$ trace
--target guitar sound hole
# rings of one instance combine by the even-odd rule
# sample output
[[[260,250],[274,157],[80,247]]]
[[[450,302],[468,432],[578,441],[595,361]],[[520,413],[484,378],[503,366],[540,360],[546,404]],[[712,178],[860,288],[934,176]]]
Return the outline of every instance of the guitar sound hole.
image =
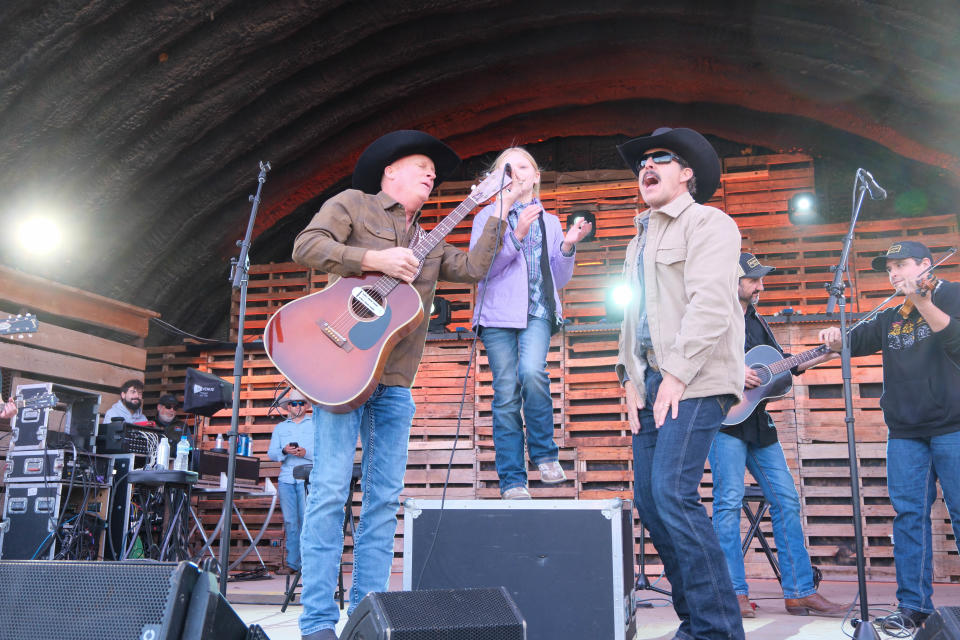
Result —
[[[763,386],[767,384],[772,380],[772,375],[770,371],[767,367],[761,366],[754,366],[753,368],[756,373],[760,379]]]
[[[355,296],[351,296],[350,303],[351,310],[354,316],[361,320],[371,320],[379,317],[371,311],[368,306],[359,300]],[[377,305],[384,306],[384,296],[375,290],[370,288],[364,288],[363,291],[373,299]]]

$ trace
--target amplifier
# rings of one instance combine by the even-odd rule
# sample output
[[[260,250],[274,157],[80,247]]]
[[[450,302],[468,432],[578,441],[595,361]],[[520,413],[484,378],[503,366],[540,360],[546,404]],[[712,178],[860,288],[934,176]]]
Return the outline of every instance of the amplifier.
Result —
[[[915,636],[915,640],[960,640],[960,607],[939,607],[929,616]]]
[[[69,482],[72,478],[76,484],[83,482],[88,484],[107,485],[111,484],[112,468],[112,461],[110,457],[80,452],[76,459],[70,449],[15,449],[8,453],[4,478],[5,483]]]
[[[586,638],[621,640],[635,636],[634,606],[632,504],[623,500],[446,500],[441,517],[440,500],[409,499],[404,502],[403,581],[404,590],[486,588],[505,586],[527,623],[527,637],[531,640],[582,640]]]
[[[209,476],[219,482],[220,474],[227,472],[229,460],[229,453],[215,452],[211,450],[197,449],[192,452],[193,460],[193,469],[197,471],[201,478]],[[241,480],[246,480],[259,483],[260,471],[260,458],[255,456],[243,456],[237,455],[235,478]]]
[[[71,443],[81,451],[93,451],[98,425],[98,414],[101,396],[85,390],[53,383],[18,384],[16,394],[28,403],[33,399],[53,392],[58,401],[56,409],[46,408],[38,409],[27,407],[20,409],[13,423],[11,448],[34,449],[71,447]]]
[[[106,487],[74,485],[73,492],[66,483],[37,484],[11,483],[6,486],[3,508],[3,519],[0,525],[0,559],[52,559],[63,554],[73,559],[95,559],[103,556],[103,529],[109,510],[110,490]],[[61,536],[53,535],[59,524]]]

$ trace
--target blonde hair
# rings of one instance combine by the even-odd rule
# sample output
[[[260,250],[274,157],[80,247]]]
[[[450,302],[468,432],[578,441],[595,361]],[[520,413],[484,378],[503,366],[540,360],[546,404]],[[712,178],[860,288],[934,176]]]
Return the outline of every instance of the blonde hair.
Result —
[[[539,168],[538,164],[531,154],[523,147],[515,146],[506,149],[499,154],[490,167],[489,171],[493,171],[501,169],[508,155],[512,153],[519,153],[528,160],[535,170],[539,173]],[[540,185],[539,177],[533,187],[532,196],[539,199]]]

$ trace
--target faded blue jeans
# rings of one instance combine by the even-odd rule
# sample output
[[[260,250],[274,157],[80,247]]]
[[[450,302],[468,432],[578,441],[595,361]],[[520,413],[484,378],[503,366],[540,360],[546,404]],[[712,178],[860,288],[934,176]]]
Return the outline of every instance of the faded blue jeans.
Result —
[[[716,435],[709,456],[713,479],[713,526],[724,554],[735,592],[744,595],[749,594],[745,573],[740,532],[741,512],[744,489],[744,469],[748,469],[759,485],[769,505],[773,532],[781,574],[783,594],[785,598],[802,598],[815,593],[813,574],[803,535],[800,500],[779,441],[761,448],[721,432]]]
[[[709,517],[700,501],[699,488],[711,443],[733,401],[732,397],[710,396],[679,401],[678,419],[672,419],[670,412],[660,430],[655,427],[652,408],[662,378],[659,372],[648,370],[645,378],[646,396],[645,408],[639,411],[641,432],[633,437],[634,479],[634,499],[643,525],[648,531],[662,562],[671,587],[674,608],[681,622],[676,637],[685,640],[743,640],[744,634],[739,607],[722,552]]]
[[[379,385],[364,405],[348,413],[336,414],[314,405],[313,413],[315,445],[305,522],[301,538],[303,587],[301,599],[304,608],[299,623],[302,635],[336,627],[341,611],[334,599],[344,540],[343,530],[344,510],[351,478],[358,435],[362,445],[362,508],[353,548],[353,568],[349,612],[353,611],[367,593],[388,591],[398,511],[407,459],[408,439],[415,408],[410,389],[405,387]]]
[[[286,555],[285,562],[287,566],[294,570],[300,570],[301,564],[300,539],[305,510],[305,495],[304,482],[301,480],[293,483],[283,482],[277,482],[278,497],[283,516],[286,544]]]
[[[545,319],[528,316],[528,326],[523,329],[484,327],[481,334],[493,376],[494,395],[492,408],[495,457],[501,492],[513,488],[527,485],[523,427],[526,422],[526,441],[531,461],[535,464],[558,461],[559,449],[554,440],[554,418],[549,377],[545,366],[551,335],[550,323]]]
[[[893,525],[894,550],[897,584],[897,597],[900,606],[925,613],[933,613],[933,556],[931,508],[937,496],[936,483],[938,478],[951,520],[955,541],[960,551],[960,431],[938,436],[911,439],[891,438],[887,444],[887,461],[888,491],[896,514]]]

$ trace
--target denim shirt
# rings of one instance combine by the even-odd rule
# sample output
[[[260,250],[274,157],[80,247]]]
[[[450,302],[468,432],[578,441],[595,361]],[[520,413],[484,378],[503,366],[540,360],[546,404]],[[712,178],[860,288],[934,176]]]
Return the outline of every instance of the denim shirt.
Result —
[[[640,228],[640,243],[636,268],[640,289],[636,294],[642,298],[644,295],[644,284],[643,261],[644,250],[646,243],[647,233],[649,221],[649,213],[638,221],[638,225]],[[641,305],[641,315],[637,327],[637,342],[643,352],[649,351],[653,346],[646,309],[646,304]]]
[[[300,423],[287,419],[277,424],[272,434],[267,456],[272,460],[282,462],[281,469],[277,479],[280,482],[291,484],[304,481],[293,478],[293,469],[298,466],[312,463],[313,459],[314,435],[314,424],[311,416],[307,415]],[[293,441],[306,450],[305,457],[300,457],[290,454],[286,454],[281,450]]]

